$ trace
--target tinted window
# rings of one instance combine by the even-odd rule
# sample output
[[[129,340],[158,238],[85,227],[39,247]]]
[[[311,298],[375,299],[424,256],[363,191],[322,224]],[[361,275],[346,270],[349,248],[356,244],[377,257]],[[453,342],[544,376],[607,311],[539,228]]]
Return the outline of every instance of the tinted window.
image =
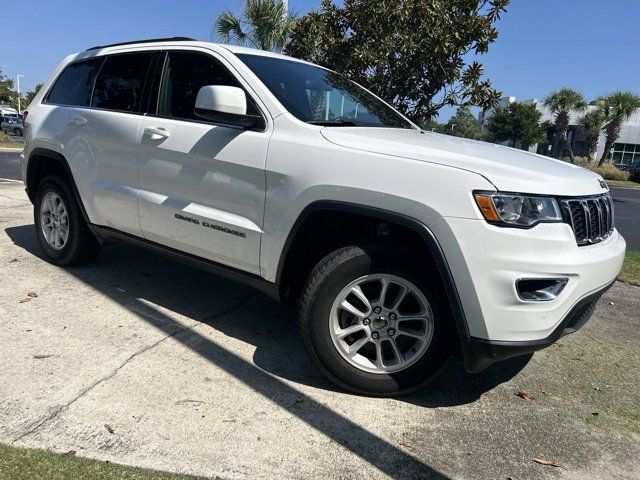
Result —
[[[66,67],[57,80],[47,96],[46,102],[65,105],[84,106],[88,106],[90,102],[94,81],[104,58],[93,59],[74,63]]]
[[[139,112],[143,93],[143,89],[154,52],[116,55],[107,58],[96,81],[93,97],[91,105],[98,108],[130,112]]]
[[[183,119],[202,119],[194,113],[196,97],[201,87],[211,85],[240,86],[233,76],[218,62],[209,55],[190,52],[170,52],[166,61],[158,104],[157,111],[159,115]],[[247,96],[247,113],[258,115],[258,111],[251,99]]]
[[[343,76],[316,66],[295,61],[249,54],[239,54],[238,56],[256,75],[277,98],[287,110],[302,121],[320,125],[413,128],[410,123],[390,107],[363,88]]]

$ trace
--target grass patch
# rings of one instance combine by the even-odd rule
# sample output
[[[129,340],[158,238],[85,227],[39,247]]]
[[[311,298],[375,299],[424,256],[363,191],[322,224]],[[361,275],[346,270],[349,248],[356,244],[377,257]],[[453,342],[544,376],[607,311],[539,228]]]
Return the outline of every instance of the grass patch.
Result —
[[[631,188],[640,189],[640,183],[628,180],[619,181],[617,180],[607,180],[607,183],[609,187],[627,187]]]
[[[64,480],[90,479],[95,480],[156,480],[181,480],[194,479],[191,477],[174,475],[142,469],[122,466],[106,462],[81,458],[68,454],[58,454],[47,451],[18,448],[0,444],[0,480],[29,480],[33,479]]]
[[[0,132],[0,147],[5,148],[22,148],[22,145],[20,144],[13,143],[8,135],[4,133]]]
[[[640,251],[634,250],[626,251],[625,260],[622,269],[618,278],[621,281],[636,286],[640,286]]]

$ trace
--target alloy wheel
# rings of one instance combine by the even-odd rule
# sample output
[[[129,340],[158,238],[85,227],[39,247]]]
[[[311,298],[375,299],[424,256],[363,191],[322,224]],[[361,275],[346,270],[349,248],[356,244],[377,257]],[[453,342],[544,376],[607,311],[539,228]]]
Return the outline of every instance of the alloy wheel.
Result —
[[[55,250],[61,250],[66,246],[69,235],[69,217],[67,208],[62,199],[57,193],[48,191],[42,199],[40,209],[40,216],[41,228],[43,235],[49,246]]]
[[[398,276],[387,274],[370,274],[357,279],[346,286],[337,296],[332,306],[330,316],[330,333],[334,345],[342,357],[351,365],[366,372],[380,374],[388,374],[401,371],[416,363],[427,350],[433,336],[433,311],[427,299],[417,286],[405,279]]]

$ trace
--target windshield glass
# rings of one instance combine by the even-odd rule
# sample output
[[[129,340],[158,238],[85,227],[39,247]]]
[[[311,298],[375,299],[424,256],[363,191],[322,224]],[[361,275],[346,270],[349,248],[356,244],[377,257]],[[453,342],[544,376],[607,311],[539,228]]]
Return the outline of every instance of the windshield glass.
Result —
[[[409,122],[387,105],[363,88],[343,76],[319,67],[295,61],[250,54],[238,54],[239,58],[244,62],[269,89],[289,112],[304,122],[318,125],[383,127],[398,128],[413,128]]]

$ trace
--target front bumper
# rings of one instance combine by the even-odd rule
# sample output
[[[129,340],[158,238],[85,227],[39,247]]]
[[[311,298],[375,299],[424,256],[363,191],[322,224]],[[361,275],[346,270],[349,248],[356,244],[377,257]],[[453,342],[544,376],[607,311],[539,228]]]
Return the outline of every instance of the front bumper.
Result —
[[[545,348],[556,342],[560,338],[576,331],[586,324],[593,314],[598,300],[615,282],[615,280],[604,287],[588,295],[579,301],[570,311],[550,335],[541,339],[526,341],[495,341],[471,337],[465,348],[465,369],[473,374],[481,371],[498,361],[532,353]]]
[[[540,224],[530,229],[503,228],[491,225],[484,221],[449,217],[440,220],[430,226],[444,253],[459,295],[467,330],[459,332],[467,371],[478,371],[498,360],[528,353],[546,347],[562,336],[575,330],[587,321],[597,299],[615,280],[622,266],[626,247],[624,239],[615,229],[609,238],[594,245],[578,247],[570,226],[563,223]],[[568,281],[561,295],[550,301],[533,301],[520,299],[516,285],[520,279],[552,279],[564,278]]]

